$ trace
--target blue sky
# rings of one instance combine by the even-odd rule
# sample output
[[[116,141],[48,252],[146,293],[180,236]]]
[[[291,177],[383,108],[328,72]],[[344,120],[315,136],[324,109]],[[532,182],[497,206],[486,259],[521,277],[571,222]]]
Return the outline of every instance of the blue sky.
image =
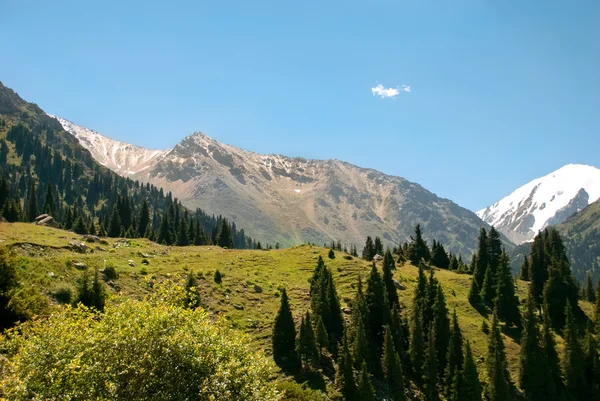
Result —
[[[600,166],[600,2],[596,0],[562,1],[429,0],[215,1],[52,1],[0,0],[0,81],[48,111],[117,139],[152,148],[168,148],[197,129],[219,140],[251,151],[317,158],[336,158],[416,181],[433,192],[474,210],[487,206],[529,180],[572,162]],[[399,90],[397,95],[383,98],[371,92],[378,85]]]

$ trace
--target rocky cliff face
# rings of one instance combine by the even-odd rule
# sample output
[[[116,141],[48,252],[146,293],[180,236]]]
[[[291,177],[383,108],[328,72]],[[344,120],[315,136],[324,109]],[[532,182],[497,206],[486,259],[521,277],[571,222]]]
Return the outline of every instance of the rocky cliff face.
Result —
[[[355,244],[361,248],[367,235],[380,236],[390,245],[407,240],[418,222],[423,225],[426,238],[440,240],[453,251],[468,254],[474,249],[479,228],[486,225],[473,213],[446,199],[439,198],[419,185],[400,177],[389,176],[374,170],[362,168],[337,160],[311,160],[274,155],[260,155],[220,143],[200,132],[189,136],[169,151],[162,151],[150,157],[141,157],[145,164],[108,162],[105,158],[106,151],[102,141],[80,140],[98,159],[117,172],[159,186],[171,192],[188,207],[200,207],[210,213],[222,213],[233,219],[251,235],[273,244],[277,242],[287,246],[307,242],[321,243],[339,240],[348,245]],[[121,160],[128,160],[127,152],[146,155],[143,151],[120,144],[119,149],[123,154]],[[67,130],[74,132],[74,128],[64,125]]]

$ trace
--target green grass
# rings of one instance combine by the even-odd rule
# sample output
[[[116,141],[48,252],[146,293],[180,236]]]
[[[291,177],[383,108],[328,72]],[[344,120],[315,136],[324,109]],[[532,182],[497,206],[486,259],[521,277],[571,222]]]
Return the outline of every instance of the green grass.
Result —
[[[327,258],[328,249],[306,245],[280,250],[228,250],[213,246],[201,247],[167,247],[142,239],[130,240],[106,239],[106,244],[88,243],[93,253],[79,254],[69,250],[69,241],[81,241],[80,237],[72,232],[21,223],[2,223],[0,227],[0,244],[11,246],[20,257],[19,272],[23,285],[32,286],[49,297],[57,288],[73,287],[82,273],[72,265],[76,262],[85,262],[88,267],[101,269],[111,263],[118,272],[117,286],[106,286],[111,294],[119,293],[138,298],[151,291],[150,282],[167,278],[184,278],[190,271],[199,276],[200,295],[203,306],[213,313],[225,316],[232,325],[248,333],[255,345],[270,353],[271,324],[279,304],[279,290],[283,285],[287,288],[294,315],[299,322],[300,316],[309,306],[308,282],[320,254],[334,275],[342,307],[354,296],[354,287],[359,274],[365,279],[370,269],[370,264],[338,251],[334,260]],[[481,330],[483,319],[490,321],[469,304],[467,300],[471,277],[436,268],[436,276],[443,287],[450,313],[456,308],[463,334],[470,341],[482,374],[487,337]],[[399,292],[399,297],[407,312],[410,308],[418,271],[415,266],[405,265],[395,270],[394,277],[407,287]],[[516,379],[519,347],[518,340],[519,333],[507,332],[504,336],[511,373]],[[518,296],[522,301],[526,297],[527,283],[518,281]],[[222,285],[214,283],[213,276],[217,268],[223,275]],[[589,316],[594,307],[587,302],[581,302],[581,306]],[[142,265],[144,255],[148,255],[149,266]],[[255,292],[255,284],[261,288],[263,292]],[[129,266],[128,260],[134,261],[135,267]],[[51,271],[55,277],[48,276]]]

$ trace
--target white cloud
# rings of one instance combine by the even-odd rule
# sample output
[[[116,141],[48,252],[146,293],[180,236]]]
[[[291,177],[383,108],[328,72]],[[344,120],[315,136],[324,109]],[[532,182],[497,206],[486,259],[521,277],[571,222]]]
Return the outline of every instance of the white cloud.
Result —
[[[401,91],[409,93],[411,92],[411,86],[407,85],[402,85],[400,89],[398,87],[394,88],[385,88],[383,85],[379,84],[375,87],[371,88],[373,96],[380,96],[383,98],[393,98],[398,95],[399,95]]]

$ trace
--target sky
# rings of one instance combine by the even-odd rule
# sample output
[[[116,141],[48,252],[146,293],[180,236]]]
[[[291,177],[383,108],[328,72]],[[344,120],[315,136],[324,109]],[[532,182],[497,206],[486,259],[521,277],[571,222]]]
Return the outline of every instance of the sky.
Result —
[[[0,81],[45,110],[119,140],[154,149],[169,148],[194,131],[202,131],[216,140],[255,152],[324,159],[333,158],[407,178],[442,196],[474,211],[493,203],[527,182],[571,162],[600,166],[600,9],[600,1],[474,0],[167,1],[61,1],[0,0]]]

